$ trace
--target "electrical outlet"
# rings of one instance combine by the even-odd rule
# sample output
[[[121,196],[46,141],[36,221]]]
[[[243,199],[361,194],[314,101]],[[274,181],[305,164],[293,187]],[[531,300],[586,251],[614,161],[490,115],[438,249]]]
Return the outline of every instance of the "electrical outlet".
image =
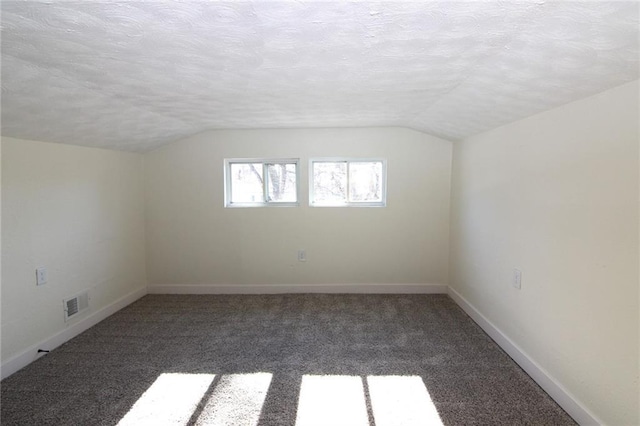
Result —
[[[36,283],[38,286],[43,285],[47,283],[47,272],[46,268],[42,267],[36,269]]]
[[[512,286],[517,289],[521,289],[522,272],[518,269],[514,269],[513,271],[513,275]]]
[[[306,262],[307,260],[306,250],[302,249],[300,251],[299,249],[297,253],[298,261],[301,262]]]

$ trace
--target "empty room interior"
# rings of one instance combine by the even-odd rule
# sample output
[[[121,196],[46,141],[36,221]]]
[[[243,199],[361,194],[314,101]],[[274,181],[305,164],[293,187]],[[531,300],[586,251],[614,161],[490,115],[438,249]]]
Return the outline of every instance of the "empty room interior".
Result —
[[[226,2],[2,1],[1,6],[1,421],[3,425],[472,425],[640,425],[640,289],[639,78],[640,3],[636,1],[408,2],[251,1]]]

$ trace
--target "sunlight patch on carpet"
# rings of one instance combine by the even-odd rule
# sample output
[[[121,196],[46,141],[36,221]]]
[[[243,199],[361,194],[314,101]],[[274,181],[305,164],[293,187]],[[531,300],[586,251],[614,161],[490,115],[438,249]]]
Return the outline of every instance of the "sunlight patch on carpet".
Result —
[[[197,421],[196,425],[237,425],[256,426],[259,421],[261,412],[272,378],[272,373],[259,372],[246,374],[230,374],[221,376]]]
[[[371,404],[376,426],[428,425],[439,426],[443,425],[442,421],[427,389],[421,377],[417,376],[367,376],[367,382],[371,400]]]
[[[162,373],[156,380],[138,400],[118,424],[119,426],[148,425],[158,426],[165,425],[186,424],[190,419],[215,376],[211,374]]]
[[[368,426],[369,424],[362,379],[358,376],[350,376],[332,375],[328,376],[310,375],[304,375],[302,378],[297,413],[296,426],[305,426],[316,425],[320,426],[335,425]]]

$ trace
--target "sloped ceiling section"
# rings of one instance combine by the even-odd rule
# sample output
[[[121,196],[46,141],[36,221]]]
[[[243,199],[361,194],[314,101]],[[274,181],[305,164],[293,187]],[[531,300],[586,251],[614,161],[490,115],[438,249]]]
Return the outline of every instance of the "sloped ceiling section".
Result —
[[[499,2],[274,2],[270,1],[206,2],[197,0],[180,2],[52,1],[2,1],[2,133],[7,136],[125,150],[144,151],[208,129],[369,126],[405,126],[455,141],[638,78],[638,2],[503,1]]]

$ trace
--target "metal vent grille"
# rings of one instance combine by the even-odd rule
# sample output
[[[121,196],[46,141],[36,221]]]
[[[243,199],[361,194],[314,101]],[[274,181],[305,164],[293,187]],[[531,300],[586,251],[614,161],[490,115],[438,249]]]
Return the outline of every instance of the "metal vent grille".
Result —
[[[66,307],[67,317],[70,317],[78,313],[79,311],[78,305],[78,301],[77,297],[75,297],[71,299],[66,301]]]
[[[75,316],[79,314],[85,310],[89,307],[89,301],[88,292],[84,292],[70,298],[64,300],[64,304],[65,320],[66,321]]]

